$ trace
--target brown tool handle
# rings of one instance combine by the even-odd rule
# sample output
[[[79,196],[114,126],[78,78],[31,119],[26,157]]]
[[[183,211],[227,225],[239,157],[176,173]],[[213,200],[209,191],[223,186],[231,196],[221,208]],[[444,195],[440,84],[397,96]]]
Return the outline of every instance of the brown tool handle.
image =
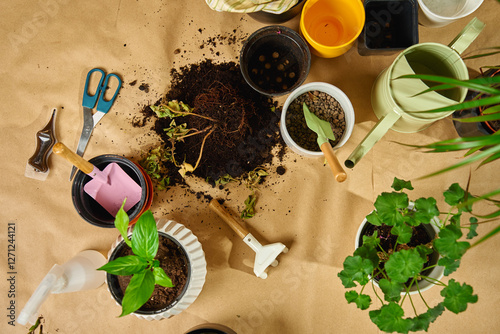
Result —
[[[321,150],[326,158],[331,169],[337,182],[343,182],[347,179],[347,175],[340,164],[331,146],[328,142],[326,142],[321,145]]]
[[[209,205],[210,209],[216,213],[220,217],[232,228],[237,235],[243,239],[247,235],[250,233],[238,223],[224,208],[216,199],[212,199]]]
[[[94,168],[92,164],[81,157],[72,151],[62,143],[58,142],[53,146],[52,151],[56,154],[61,156],[67,160],[75,166],[80,170],[86,174],[88,174],[92,172]]]

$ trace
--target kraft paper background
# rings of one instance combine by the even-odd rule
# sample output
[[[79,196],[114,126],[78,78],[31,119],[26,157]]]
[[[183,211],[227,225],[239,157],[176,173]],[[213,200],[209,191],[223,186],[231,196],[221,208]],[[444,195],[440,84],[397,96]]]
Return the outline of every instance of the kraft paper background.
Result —
[[[145,105],[155,102],[170,86],[170,70],[208,58],[217,62],[238,60],[241,44],[248,35],[264,25],[243,14],[214,12],[201,0],[105,1],[19,0],[0,4],[0,82],[1,202],[0,251],[0,333],[27,333],[28,326],[10,326],[7,309],[14,300],[17,316],[53,263],[62,264],[84,249],[95,249],[106,253],[119,233],[114,229],[101,229],[84,222],[74,209],[71,198],[70,165],[58,156],[50,156],[50,174],[45,182],[24,177],[25,164],[35,149],[35,135],[48,121],[50,108],[57,107],[56,135],[58,140],[76,149],[82,126],[81,96],[87,71],[95,67],[119,74],[125,82],[116,103],[95,129],[85,153],[86,158],[108,153],[121,154],[137,162],[144,151],[160,143],[149,127],[135,128],[132,123]],[[104,285],[95,290],[50,296],[41,309],[44,333],[183,333],[194,326],[207,322],[224,324],[241,333],[380,333],[366,314],[344,300],[344,290],[337,276],[345,257],[353,252],[355,235],[361,221],[372,209],[376,195],[389,190],[394,177],[413,180],[413,198],[435,196],[443,206],[442,192],[454,181],[466,186],[469,167],[427,179],[419,177],[460,160],[462,153],[426,154],[397,143],[423,144],[457,136],[451,120],[445,118],[420,133],[406,134],[389,131],[348,175],[346,183],[337,184],[321,159],[302,158],[288,149],[283,161],[276,160],[268,168],[270,175],[262,187],[255,217],[243,223],[262,243],[283,242],[291,251],[279,257],[280,265],[270,269],[266,281],[254,276],[251,268],[255,254],[208,207],[208,203],[188,189],[180,187],[155,194],[152,210],[156,217],[166,216],[189,227],[202,243],[208,265],[205,285],[197,300],[183,313],[159,322],[148,322],[129,315],[119,320],[120,309],[111,298]],[[497,333],[500,327],[499,307],[500,299],[500,236],[467,252],[454,279],[472,285],[480,300],[459,317],[447,311],[432,325],[428,333]],[[370,90],[377,75],[392,62],[396,55],[361,57],[354,46],[346,55],[332,59],[313,57],[307,82],[322,81],[336,85],[349,96],[356,114],[356,126],[347,144],[336,152],[342,163],[376,122],[370,103]],[[475,14],[442,28],[419,27],[420,41],[448,44],[475,15],[487,26],[468,50],[500,44],[498,26],[499,2],[486,0]],[[236,214],[241,210],[248,191],[238,184],[228,185],[229,193],[190,179],[191,189],[226,199],[226,206]],[[498,162],[473,170],[471,193],[480,194],[499,188]],[[15,297],[9,298],[7,225],[15,222]],[[482,65],[498,65],[500,58],[496,56],[486,60],[465,61],[473,73]],[[438,287],[425,292],[426,301],[432,306],[440,299]],[[299,21],[297,17],[284,24],[298,31]],[[495,227],[494,223],[479,227],[480,235]],[[285,175],[277,175],[276,168],[281,165],[287,169]],[[212,38],[218,42],[216,46],[206,43]],[[140,90],[140,84],[147,84],[150,89]],[[413,315],[408,303],[405,314]],[[235,37],[234,43],[221,36]],[[492,208],[484,205],[484,213]]]

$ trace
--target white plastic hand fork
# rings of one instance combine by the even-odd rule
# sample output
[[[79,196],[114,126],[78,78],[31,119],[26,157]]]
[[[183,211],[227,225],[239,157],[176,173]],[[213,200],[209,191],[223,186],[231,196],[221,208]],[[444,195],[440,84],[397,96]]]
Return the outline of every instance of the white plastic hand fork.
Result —
[[[288,248],[282,243],[275,243],[263,246],[257,239],[237,222],[220,204],[215,198],[209,204],[210,208],[222,218],[243,240],[256,254],[254,265],[254,272],[256,276],[266,280],[268,274],[264,271],[270,266],[275,267],[280,263],[276,259],[279,254],[288,252]]]

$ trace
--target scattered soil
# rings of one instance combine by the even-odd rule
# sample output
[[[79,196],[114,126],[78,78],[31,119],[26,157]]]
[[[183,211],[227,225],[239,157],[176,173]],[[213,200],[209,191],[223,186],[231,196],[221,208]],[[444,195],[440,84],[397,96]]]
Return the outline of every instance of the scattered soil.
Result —
[[[210,117],[213,121],[192,115],[175,118],[176,124],[186,123],[187,128],[206,130],[202,133],[185,138],[182,142],[175,141],[175,156],[178,163],[186,162],[195,167],[205,137],[202,156],[199,166],[192,174],[213,183],[221,176],[228,174],[236,178],[264,164],[272,161],[273,156],[271,151],[280,141],[278,122],[279,118],[279,110],[272,112],[276,105],[271,99],[256,92],[244,81],[238,65],[233,62],[215,64],[210,59],[199,63],[171,70],[172,84],[164,98],[157,102],[176,100],[181,101],[194,108],[193,113]],[[168,128],[172,120],[168,118],[158,118],[148,106],[143,111],[145,117],[155,119],[154,130],[162,139],[165,150],[172,150],[172,143],[164,129]],[[160,172],[165,177],[171,177],[170,186],[180,181],[178,169],[174,164],[166,164]]]
[[[335,136],[335,140],[330,142],[333,148],[340,140],[344,133],[346,125],[344,112],[338,101],[330,95],[323,92],[315,91],[311,91],[301,95],[291,102],[287,110],[286,121],[287,130],[294,142],[302,148],[312,151],[320,151],[317,141],[317,134],[307,127],[303,111],[303,103],[305,102],[311,112],[321,119],[329,122]]]
[[[151,298],[139,309],[142,311],[154,311],[164,309],[176,301],[183,291],[188,279],[188,261],[187,256],[183,249],[178,246],[174,241],[160,234],[159,239],[159,247],[156,259],[160,261],[160,267],[163,268],[168,277],[172,280],[174,287],[169,288],[156,285]],[[122,296],[132,277],[133,276],[116,276],[120,287]],[[126,245],[118,252],[117,257],[133,255],[131,248]]]
[[[396,244],[397,236],[395,236],[390,233],[392,226],[382,225],[383,226],[378,226],[367,224],[362,234],[364,235],[372,236],[376,230],[380,239],[380,245],[388,254],[392,254]],[[412,226],[413,234],[411,238],[410,242],[404,245],[399,244],[397,247],[397,250],[413,248],[419,245],[424,245],[430,243],[432,239],[427,232],[423,224],[415,227]],[[382,274],[374,276],[376,280],[383,278]],[[425,268],[430,265],[430,261],[427,261],[424,265]],[[381,268],[384,269],[384,263],[380,263]],[[360,247],[362,244],[362,240],[360,240]],[[426,275],[427,271],[422,274]],[[407,282],[408,285],[410,282]]]

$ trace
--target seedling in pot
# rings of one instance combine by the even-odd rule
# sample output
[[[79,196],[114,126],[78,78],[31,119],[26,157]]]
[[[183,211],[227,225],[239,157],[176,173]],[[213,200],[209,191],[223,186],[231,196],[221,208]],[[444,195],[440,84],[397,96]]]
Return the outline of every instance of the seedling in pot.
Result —
[[[342,182],[346,180],[347,176],[345,172],[341,166],[330,144],[329,140],[336,140],[329,122],[322,120],[309,110],[306,104],[307,103],[303,103],[303,110],[306,123],[309,128],[316,133],[318,137],[317,142],[322,151],[326,158],[337,182]]]
[[[102,266],[97,270],[103,270],[111,274],[124,276],[133,275],[131,280],[125,291],[122,302],[122,312],[119,317],[127,315],[137,310],[147,302],[152,295],[156,284],[166,287],[172,287],[174,286],[171,280],[160,266],[160,262],[155,259],[159,245],[159,237],[156,222],[150,209],[141,215],[134,227],[131,239],[128,236],[129,217],[123,209],[126,199],[115,217],[115,226],[119,231],[122,236],[124,241],[132,250],[135,255],[131,255],[120,257]]]

